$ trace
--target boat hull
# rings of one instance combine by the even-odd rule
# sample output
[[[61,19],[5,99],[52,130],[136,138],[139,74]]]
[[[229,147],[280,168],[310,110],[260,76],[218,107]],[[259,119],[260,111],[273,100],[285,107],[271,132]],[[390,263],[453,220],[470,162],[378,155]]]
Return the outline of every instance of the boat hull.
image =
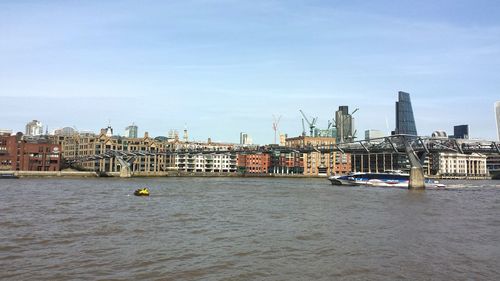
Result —
[[[0,179],[18,179],[19,177],[12,173],[13,174],[0,174]]]
[[[409,174],[397,173],[355,173],[355,174],[340,176],[333,176],[329,177],[330,182],[334,185],[359,186],[387,187],[408,188],[409,184]],[[446,186],[438,182],[430,179],[425,179],[425,188],[441,188]]]

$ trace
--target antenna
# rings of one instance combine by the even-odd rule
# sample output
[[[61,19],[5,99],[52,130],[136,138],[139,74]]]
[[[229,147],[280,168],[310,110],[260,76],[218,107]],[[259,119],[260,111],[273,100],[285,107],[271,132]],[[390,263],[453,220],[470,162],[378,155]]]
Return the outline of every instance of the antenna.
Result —
[[[274,116],[273,114],[273,122],[272,127],[274,131],[274,144],[276,144],[277,133],[280,120],[282,116],[280,115],[276,118],[275,114]]]

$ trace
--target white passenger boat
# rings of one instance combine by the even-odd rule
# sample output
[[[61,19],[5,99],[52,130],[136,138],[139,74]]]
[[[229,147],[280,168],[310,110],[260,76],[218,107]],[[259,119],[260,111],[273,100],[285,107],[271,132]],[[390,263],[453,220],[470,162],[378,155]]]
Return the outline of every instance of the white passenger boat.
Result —
[[[408,187],[410,175],[407,173],[403,173],[399,171],[389,171],[391,172],[377,173],[365,173],[361,172],[353,173],[348,175],[336,176],[330,176],[329,179],[332,185],[363,185],[368,186],[391,187]],[[438,182],[438,181],[430,179],[425,179],[425,187],[443,188],[445,185]]]

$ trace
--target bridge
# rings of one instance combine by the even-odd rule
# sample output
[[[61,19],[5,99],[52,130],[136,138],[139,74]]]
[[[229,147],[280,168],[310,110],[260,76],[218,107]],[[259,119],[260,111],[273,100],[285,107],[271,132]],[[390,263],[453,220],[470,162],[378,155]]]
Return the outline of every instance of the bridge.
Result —
[[[181,153],[231,153],[246,154],[264,152],[291,152],[308,153],[312,152],[325,153],[337,152],[342,153],[361,153],[366,154],[386,152],[400,154],[404,154],[408,157],[411,167],[409,188],[416,190],[424,189],[424,176],[422,164],[426,154],[444,152],[450,152],[464,154],[480,153],[488,155],[491,154],[500,154],[500,144],[493,141],[460,139],[437,138],[400,134],[381,138],[326,145],[307,145],[299,147],[287,147],[272,145],[249,148],[241,147],[243,148],[222,150],[218,149],[177,149],[171,148],[164,151],[124,151],[108,150],[101,154],[88,156],[74,159],[73,163],[88,161],[107,158],[114,158],[119,162],[121,167],[120,176],[125,177],[131,176],[131,164],[137,157],[157,155],[173,155]]]

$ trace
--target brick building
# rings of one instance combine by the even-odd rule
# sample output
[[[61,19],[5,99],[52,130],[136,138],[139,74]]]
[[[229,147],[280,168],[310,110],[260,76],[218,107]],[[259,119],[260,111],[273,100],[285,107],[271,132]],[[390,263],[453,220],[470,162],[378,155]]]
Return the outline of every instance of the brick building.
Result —
[[[334,152],[324,153],[313,151],[308,153],[303,153],[302,159],[303,167],[303,174],[309,176],[325,176],[333,174],[346,174],[351,172],[351,163],[349,154],[343,154]],[[336,144],[336,139],[332,137],[318,137],[300,136],[286,139],[286,146],[292,148],[304,148],[318,146],[326,146]]]
[[[272,172],[275,174],[303,174],[304,170],[303,153],[295,152],[282,152],[278,151],[272,154]]]
[[[249,154],[238,154],[237,160],[238,166],[240,170],[246,173],[257,174],[263,174],[268,173],[271,167],[271,156],[267,153],[253,153]]]
[[[0,135],[0,170],[21,171],[59,171],[61,166],[61,145],[53,144],[48,140],[42,137],[38,138],[23,138],[22,132],[15,135]]]

